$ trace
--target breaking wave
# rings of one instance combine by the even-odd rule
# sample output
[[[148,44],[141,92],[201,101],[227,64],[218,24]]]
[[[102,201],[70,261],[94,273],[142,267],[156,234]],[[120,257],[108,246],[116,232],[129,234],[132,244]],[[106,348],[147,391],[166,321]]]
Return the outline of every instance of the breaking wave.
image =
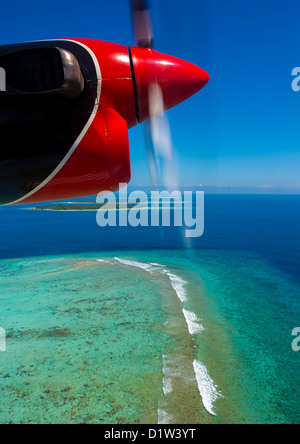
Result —
[[[145,263],[131,260],[121,259],[115,256],[115,260],[124,265],[139,268],[150,273],[159,273],[167,275],[174,290],[182,305],[182,310],[187,326],[190,335],[194,336],[204,331],[205,329],[200,323],[200,321],[195,313],[184,308],[184,304],[188,301],[186,289],[187,282],[179,276],[170,272],[164,265],[156,263]],[[200,396],[201,396],[204,407],[209,414],[216,416],[213,403],[219,398],[223,398],[222,394],[217,389],[217,387],[209,375],[206,366],[196,359],[193,362],[193,368]],[[174,376],[170,370],[167,356],[163,355],[162,357],[163,363],[163,387],[162,387],[165,398],[173,391],[172,378]],[[161,405],[158,411],[158,423],[167,423],[170,418]],[[103,260],[97,260],[100,262]]]
[[[200,362],[194,359],[193,364],[194,370],[199,391],[201,397],[205,408],[211,415],[216,416],[213,403],[219,398],[223,398],[222,393],[218,392],[217,387],[214,382],[209,375],[205,366]]]

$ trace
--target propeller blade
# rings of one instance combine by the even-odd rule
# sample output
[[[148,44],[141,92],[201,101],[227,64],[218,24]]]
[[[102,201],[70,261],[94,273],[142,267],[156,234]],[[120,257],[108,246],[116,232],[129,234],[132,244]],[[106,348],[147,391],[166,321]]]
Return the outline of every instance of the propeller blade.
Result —
[[[153,189],[156,189],[159,183],[159,173],[156,155],[152,137],[151,128],[151,122],[147,120],[144,124],[145,129],[146,143],[147,158],[149,170],[149,172]]]
[[[145,48],[153,48],[153,33],[150,12],[150,10],[148,5],[148,1],[144,0],[131,0],[131,5],[135,38],[138,46]]]
[[[165,109],[162,89],[157,81],[150,85],[148,93],[149,95],[149,109],[150,121],[145,122],[146,143],[148,164],[152,185],[155,189],[159,185],[169,187],[173,185],[176,181],[176,175],[174,172],[174,164],[173,147],[170,129],[167,117],[164,111]],[[153,31],[148,0],[131,0],[131,5],[135,38],[138,46],[140,47],[153,49]]]
[[[155,181],[159,184],[171,188],[176,182],[174,151],[170,128],[167,116],[164,110],[165,110],[162,90],[158,83],[152,83],[149,88],[149,94],[150,124],[149,123],[151,139],[151,145],[153,146],[152,153],[149,153],[149,144],[148,147],[148,158],[152,156],[155,160],[149,166],[150,170],[155,168],[156,174]]]

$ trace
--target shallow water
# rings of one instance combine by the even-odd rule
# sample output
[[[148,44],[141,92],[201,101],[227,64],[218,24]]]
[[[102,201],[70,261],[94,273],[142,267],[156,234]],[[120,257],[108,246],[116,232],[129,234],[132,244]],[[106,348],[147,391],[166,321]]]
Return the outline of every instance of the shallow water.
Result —
[[[0,384],[2,399],[0,414],[0,423],[151,423],[300,423],[300,354],[292,350],[292,330],[300,325],[300,235],[300,196],[206,196],[204,237],[191,241],[191,250],[184,249],[181,233],[177,229],[135,228],[98,228],[94,212],[56,212],[30,211],[26,208],[0,208]],[[7,335],[4,345],[1,327]]]
[[[0,260],[1,310],[0,324],[6,331],[7,352],[0,354],[2,397],[0,423],[6,423],[154,423],[291,422],[299,422],[299,358],[291,349],[291,332],[300,317],[298,304],[299,286],[289,277],[256,255],[237,252],[187,252],[171,251],[125,252],[105,253],[4,260]]]

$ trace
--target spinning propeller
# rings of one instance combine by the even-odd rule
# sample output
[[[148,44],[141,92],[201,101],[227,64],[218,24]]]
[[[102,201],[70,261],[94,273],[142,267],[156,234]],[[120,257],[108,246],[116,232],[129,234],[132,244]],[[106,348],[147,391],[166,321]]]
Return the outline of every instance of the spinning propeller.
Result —
[[[145,121],[146,142],[148,163],[152,186],[155,187],[158,185],[170,186],[174,183],[175,177],[172,164],[173,154],[173,147],[169,124],[166,114],[164,112],[165,108],[163,94],[158,82],[157,77],[154,83],[150,84],[148,93],[149,97],[149,112],[150,120]],[[138,46],[144,48],[153,49],[153,29],[151,20],[150,9],[147,0],[131,0],[135,38]]]
[[[209,75],[204,71],[196,66],[179,59],[161,54],[153,50],[153,30],[148,0],[131,0],[131,5],[135,38],[138,48],[148,49],[147,62],[144,66],[143,73],[139,72],[132,48],[131,49],[135,66],[136,78],[143,79],[143,105],[147,104],[148,108],[141,117],[140,121],[146,121],[145,125],[148,165],[153,187],[160,186],[171,187],[176,181],[176,175],[174,161],[174,151],[169,124],[165,111],[186,99],[202,88],[209,81]]]

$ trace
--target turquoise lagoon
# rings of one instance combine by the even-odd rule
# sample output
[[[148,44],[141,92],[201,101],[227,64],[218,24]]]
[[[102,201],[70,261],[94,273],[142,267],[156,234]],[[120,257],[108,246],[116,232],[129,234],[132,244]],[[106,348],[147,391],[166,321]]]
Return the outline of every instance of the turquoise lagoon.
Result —
[[[114,230],[108,247],[107,234],[95,226],[94,214],[48,213],[2,208],[0,276],[1,294],[0,326],[6,330],[6,352],[0,352],[0,388],[1,392],[0,423],[9,423],[195,424],[200,423],[300,423],[300,356],[292,350],[292,330],[300,324],[300,303],[299,299],[297,218],[290,222],[290,202],[282,197],[271,201],[260,196],[248,202],[247,208],[255,203],[256,214],[269,215],[271,206],[274,210],[265,228],[261,218],[256,224],[242,212],[244,223],[222,210],[222,200],[208,200],[208,234],[192,250],[178,249],[179,240],[168,232],[160,249],[158,233],[139,231],[127,231],[127,238]],[[281,206],[280,219],[285,213],[290,225],[284,234],[271,222]],[[217,230],[215,210],[222,215],[222,226]],[[237,201],[233,196],[229,203],[235,208]],[[294,216],[299,200],[292,207]]]

